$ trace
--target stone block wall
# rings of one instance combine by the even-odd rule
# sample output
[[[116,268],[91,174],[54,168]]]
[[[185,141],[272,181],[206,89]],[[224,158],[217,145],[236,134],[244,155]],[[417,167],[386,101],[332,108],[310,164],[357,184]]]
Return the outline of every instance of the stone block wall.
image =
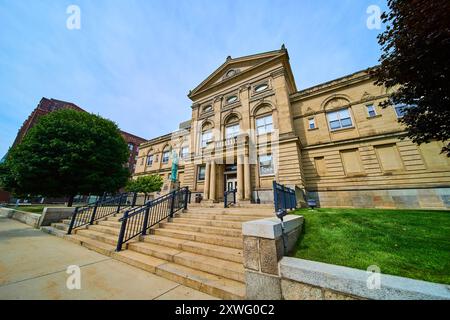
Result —
[[[308,197],[315,199],[320,207],[340,207],[363,208],[403,209],[435,209],[446,210],[450,209],[450,188],[432,188],[428,189],[420,189],[364,190],[340,191],[320,191],[308,192]]]

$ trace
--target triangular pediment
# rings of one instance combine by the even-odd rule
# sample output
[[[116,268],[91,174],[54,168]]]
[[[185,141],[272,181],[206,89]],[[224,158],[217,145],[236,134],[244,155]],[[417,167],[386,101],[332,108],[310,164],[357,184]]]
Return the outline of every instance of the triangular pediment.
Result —
[[[285,49],[279,50],[237,58],[232,58],[228,57],[225,62],[193,90],[189,93],[189,97],[191,97],[210,88],[240,76],[245,73],[282,56],[287,54]]]

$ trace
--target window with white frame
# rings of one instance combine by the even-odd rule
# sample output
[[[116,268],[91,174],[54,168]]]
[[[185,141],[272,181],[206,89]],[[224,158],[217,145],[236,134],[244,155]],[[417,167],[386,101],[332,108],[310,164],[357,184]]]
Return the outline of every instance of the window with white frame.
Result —
[[[398,104],[394,106],[395,112],[396,112],[397,118],[402,118],[405,114],[405,110],[410,107],[411,106],[409,106],[405,104]]]
[[[260,175],[263,176],[269,175],[273,175],[274,173],[273,159],[271,154],[267,155],[263,155],[259,156],[259,167]]]
[[[311,118],[309,118],[308,121],[308,129],[311,130],[316,129],[316,125],[315,118],[313,117]]]
[[[265,115],[267,116],[260,117],[256,119],[256,126],[257,134],[259,135],[263,134],[270,133],[273,131],[273,122],[272,115]]]
[[[211,141],[212,143],[212,130],[207,130],[203,132],[201,136],[201,147],[203,148],[207,146]]]
[[[375,107],[373,104],[368,104],[370,105],[366,105],[368,116],[369,117],[375,117],[377,115]]]
[[[180,157],[183,159],[187,158],[189,154],[189,148],[187,146],[183,146],[180,151]]]
[[[152,155],[148,155],[147,158],[147,166],[152,166],[153,162],[153,158],[154,156]]]
[[[234,124],[232,124],[225,127],[225,138],[227,139],[237,137],[239,133],[240,127],[238,123]]]
[[[163,164],[167,164],[169,161],[170,156],[170,152],[169,150],[165,150],[164,152],[163,150],[162,158],[162,162]]]
[[[348,108],[337,111],[327,113],[327,116],[329,124],[331,130],[336,130],[344,128],[348,128],[353,126],[352,121],[349,110]]]

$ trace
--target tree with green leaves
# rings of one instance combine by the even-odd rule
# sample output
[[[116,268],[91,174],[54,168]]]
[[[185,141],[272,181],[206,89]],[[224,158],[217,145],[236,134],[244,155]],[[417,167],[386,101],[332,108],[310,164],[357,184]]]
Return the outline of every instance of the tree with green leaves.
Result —
[[[405,115],[399,121],[407,126],[407,135],[417,144],[426,143],[435,140],[442,141],[444,145],[443,152],[450,156],[450,12],[450,0],[388,0],[389,11],[382,14],[382,20],[387,29],[377,37],[382,49],[381,65],[373,71],[377,79],[377,84],[395,89],[386,102],[382,103],[383,108],[393,104],[397,105],[414,106],[404,108]]]
[[[68,206],[72,205],[73,197],[78,194],[101,194],[105,192],[115,192],[120,188],[124,186],[129,178],[129,171],[124,164],[128,161],[129,153],[127,145],[115,123],[99,116],[68,109],[53,112],[40,118],[35,126],[31,128],[21,143],[11,149],[5,160],[0,166],[0,186],[17,196],[30,195],[37,195],[51,197],[69,197]]]
[[[163,178],[159,175],[151,175],[139,177],[134,180],[129,180],[125,188],[127,192],[144,193],[146,197],[148,194],[153,192],[160,191],[163,184]]]

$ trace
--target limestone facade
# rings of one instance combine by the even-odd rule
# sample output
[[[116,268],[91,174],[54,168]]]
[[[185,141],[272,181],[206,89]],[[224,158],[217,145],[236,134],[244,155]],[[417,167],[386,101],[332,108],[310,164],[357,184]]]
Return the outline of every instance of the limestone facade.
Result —
[[[450,208],[450,159],[440,153],[441,144],[437,142],[418,146],[405,137],[405,130],[398,122],[402,107],[381,109],[378,104],[388,96],[388,89],[375,85],[368,69],[298,92],[290,65],[287,49],[278,50],[234,59],[228,57],[224,63],[188,95],[192,102],[190,121],[181,124],[179,131],[147,141],[140,146],[135,175],[159,174],[169,180],[173,150],[180,156],[178,180],[182,186],[187,186],[195,193],[201,193],[204,201],[223,202],[224,191],[236,188],[238,201],[247,202],[259,200],[263,203],[273,201],[272,180],[295,188],[306,198],[316,198],[321,206],[340,207],[369,207],[392,208],[402,207],[427,208]]]

